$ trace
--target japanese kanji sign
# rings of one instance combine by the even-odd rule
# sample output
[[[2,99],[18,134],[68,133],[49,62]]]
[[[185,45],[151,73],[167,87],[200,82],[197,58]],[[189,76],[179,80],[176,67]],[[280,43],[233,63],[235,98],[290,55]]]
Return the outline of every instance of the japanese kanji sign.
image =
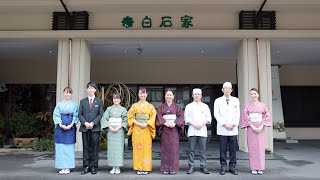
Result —
[[[135,22],[133,18],[134,17],[128,16],[125,17],[124,16],[121,22],[123,27],[127,29],[129,28],[138,27],[141,21],[141,27],[144,28],[151,28],[155,27],[164,28],[169,28],[173,27],[173,18],[170,16],[162,16],[161,19],[161,23],[159,24],[154,25],[152,22],[152,20],[149,16],[145,16],[142,20],[136,20],[140,22],[135,25],[134,22]],[[193,18],[192,16],[184,15],[185,16],[180,17],[180,22],[179,26],[182,28],[184,28],[189,29],[187,28],[193,27],[192,20],[193,22]]]

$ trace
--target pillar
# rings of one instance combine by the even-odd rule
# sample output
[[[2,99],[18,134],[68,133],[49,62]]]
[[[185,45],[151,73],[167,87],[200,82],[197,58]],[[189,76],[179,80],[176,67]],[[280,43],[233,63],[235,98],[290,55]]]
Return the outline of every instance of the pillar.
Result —
[[[249,90],[254,87],[259,88],[260,94],[260,100],[267,105],[271,115],[272,113],[272,93],[271,70],[271,59],[270,44],[270,40],[260,39],[259,38],[257,46],[257,39],[251,38],[253,39],[246,39],[239,41],[238,48],[237,66],[238,84],[238,92],[240,103],[241,111],[243,110],[244,104],[250,100]],[[239,134],[239,146],[240,150],[247,152],[247,144],[246,129],[240,129]],[[266,149],[273,152],[273,131],[272,127],[266,127]],[[259,51],[259,61],[257,61],[257,55]]]
[[[82,39],[73,39],[70,41],[68,38],[63,40],[59,40],[58,49],[57,84],[56,99],[58,103],[60,101],[64,99],[63,90],[68,84],[68,75],[70,70],[70,86],[73,90],[72,100],[79,104],[80,100],[87,96],[86,89],[86,85],[90,80],[90,67],[91,63],[90,48],[90,44],[86,40]],[[77,130],[77,136],[76,151],[82,151],[82,138],[81,133]],[[71,61],[69,62],[70,49],[71,48]],[[80,123],[78,123],[77,127],[79,130]],[[71,64],[69,69],[69,63]],[[71,42],[71,47],[69,45]]]

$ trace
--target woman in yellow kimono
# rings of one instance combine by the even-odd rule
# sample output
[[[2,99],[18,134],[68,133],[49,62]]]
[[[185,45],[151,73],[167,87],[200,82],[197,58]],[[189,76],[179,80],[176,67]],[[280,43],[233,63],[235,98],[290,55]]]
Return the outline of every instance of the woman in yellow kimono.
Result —
[[[156,111],[153,105],[146,101],[147,95],[146,88],[140,88],[138,96],[139,96],[139,102],[133,104],[128,112],[128,125],[130,128],[127,135],[132,135],[133,157],[133,169],[136,170],[138,175],[144,175],[148,174],[148,172],[152,170],[152,140],[155,136],[156,132],[155,125]]]

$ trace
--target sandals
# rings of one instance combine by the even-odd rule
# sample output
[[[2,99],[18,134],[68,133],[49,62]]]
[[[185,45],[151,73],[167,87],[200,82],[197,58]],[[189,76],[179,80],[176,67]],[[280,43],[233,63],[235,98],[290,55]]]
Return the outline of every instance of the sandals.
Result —
[[[256,174],[260,175],[263,175],[263,171],[259,170],[252,170],[252,172],[250,172],[254,175],[258,175]]]
[[[70,169],[63,169],[59,171],[60,176],[61,175],[68,174],[70,173]]]
[[[139,175],[147,175],[149,173],[146,171],[137,171],[136,174]]]
[[[263,175],[263,171],[259,170],[257,173],[260,175]]]

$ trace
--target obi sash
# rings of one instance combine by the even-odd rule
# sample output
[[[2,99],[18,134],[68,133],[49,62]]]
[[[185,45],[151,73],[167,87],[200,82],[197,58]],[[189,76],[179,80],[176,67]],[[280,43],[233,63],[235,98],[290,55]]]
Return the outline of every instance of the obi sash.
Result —
[[[171,123],[175,123],[176,119],[177,119],[176,114],[165,114],[167,115],[163,115],[163,117],[166,121],[167,122]]]
[[[76,128],[75,124],[71,129],[67,130],[62,129],[58,124],[55,128],[54,133],[54,141],[55,143],[66,144],[72,144],[76,143]],[[71,114],[67,114],[61,113],[61,124],[66,126],[72,123],[73,117],[73,115]]]
[[[122,125],[122,118],[110,117],[109,120],[109,125],[114,128]]]
[[[146,123],[147,121],[148,119],[149,121],[149,115],[147,114],[141,114],[137,113],[135,116],[136,121],[138,121],[140,123]]]
[[[262,122],[262,113],[250,113],[249,116],[250,121],[254,123],[257,123]]]

